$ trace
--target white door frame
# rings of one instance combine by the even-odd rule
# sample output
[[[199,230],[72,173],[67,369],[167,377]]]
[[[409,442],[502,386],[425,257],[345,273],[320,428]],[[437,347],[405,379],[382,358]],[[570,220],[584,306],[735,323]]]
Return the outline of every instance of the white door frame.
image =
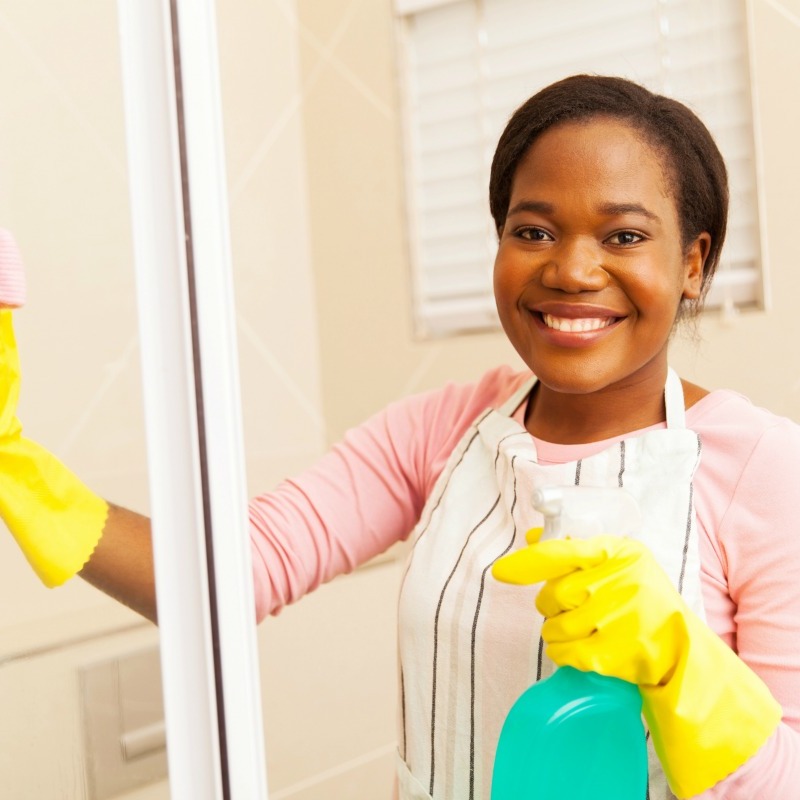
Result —
[[[203,800],[267,800],[267,790],[247,506],[218,64],[216,26],[213,0],[118,0],[144,403],[171,797]]]

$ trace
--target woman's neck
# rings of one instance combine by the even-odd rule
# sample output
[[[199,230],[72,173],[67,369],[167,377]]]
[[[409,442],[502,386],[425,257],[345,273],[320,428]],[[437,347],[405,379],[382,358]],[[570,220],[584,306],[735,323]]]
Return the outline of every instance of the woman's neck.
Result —
[[[538,438],[555,443],[566,444],[575,444],[599,441],[644,428],[663,421],[666,417],[664,397],[664,380],[658,374],[639,381],[614,384],[589,393],[572,393],[559,391],[539,382],[531,396],[526,414],[526,429]]]
[[[528,402],[525,417],[525,426],[532,435],[543,440],[560,444],[579,444],[605,440],[665,422],[666,416],[663,381],[649,381],[623,387],[612,386],[589,394],[568,394],[555,391],[538,382]],[[682,380],[686,409],[709,393],[705,389]]]

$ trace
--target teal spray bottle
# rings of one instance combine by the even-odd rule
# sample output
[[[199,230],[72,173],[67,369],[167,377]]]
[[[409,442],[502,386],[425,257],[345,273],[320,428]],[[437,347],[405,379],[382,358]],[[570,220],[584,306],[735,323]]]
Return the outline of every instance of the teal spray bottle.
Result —
[[[526,690],[512,707],[501,730],[493,770],[491,800],[644,800],[647,792],[647,756],[645,735],[641,715],[642,701],[637,687],[625,681],[564,666]],[[603,533],[630,535],[641,525],[640,513],[634,498],[623,489],[567,486],[554,486],[534,491],[533,505],[545,518],[542,540],[560,536],[562,531],[573,538],[585,538]]]

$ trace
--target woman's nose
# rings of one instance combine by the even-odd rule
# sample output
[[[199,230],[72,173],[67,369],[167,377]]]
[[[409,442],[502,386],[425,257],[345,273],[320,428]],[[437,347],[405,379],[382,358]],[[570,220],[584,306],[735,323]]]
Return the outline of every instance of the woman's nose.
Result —
[[[569,293],[577,293],[587,291],[599,291],[607,286],[609,277],[603,263],[604,253],[591,242],[581,241],[566,241],[551,251],[551,258],[544,267],[541,276],[542,283],[546,288],[556,289]]]

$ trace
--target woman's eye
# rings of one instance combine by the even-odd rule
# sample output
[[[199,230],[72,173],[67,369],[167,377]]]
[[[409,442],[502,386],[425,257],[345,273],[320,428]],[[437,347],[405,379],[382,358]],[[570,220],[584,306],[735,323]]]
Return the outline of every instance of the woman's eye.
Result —
[[[644,238],[641,234],[631,231],[622,231],[615,233],[606,240],[612,244],[624,246],[636,244],[643,240]]]
[[[517,231],[517,235],[521,238],[526,240],[535,242],[552,241],[552,236],[542,229],[533,227],[528,228],[523,228]]]

